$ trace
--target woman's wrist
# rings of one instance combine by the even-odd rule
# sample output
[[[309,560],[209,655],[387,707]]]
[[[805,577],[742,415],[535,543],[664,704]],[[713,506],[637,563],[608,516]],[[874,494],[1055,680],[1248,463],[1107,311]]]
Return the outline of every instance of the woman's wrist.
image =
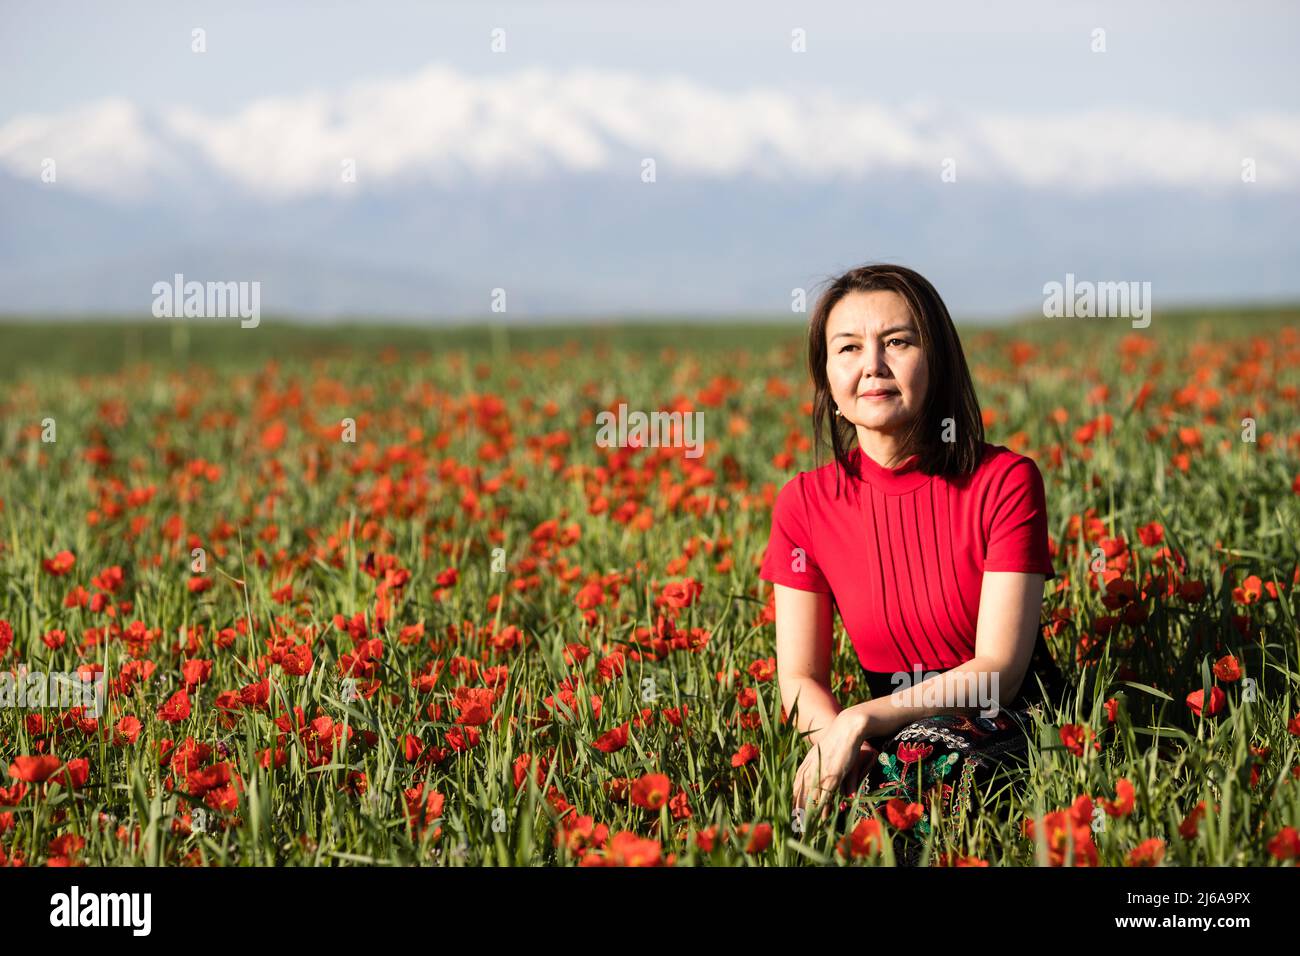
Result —
[[[864,742],[874,735],[873,731],[874,723],[870,706],[870,701],[866,701],[849,707],[841,711],[837,719],[847,721],[854,731],[858,743]]]

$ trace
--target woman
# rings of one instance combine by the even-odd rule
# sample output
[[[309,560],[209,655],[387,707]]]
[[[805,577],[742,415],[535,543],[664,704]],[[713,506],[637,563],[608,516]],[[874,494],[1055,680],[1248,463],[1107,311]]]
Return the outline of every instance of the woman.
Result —
[[[971,787],[990,778],[999,759],[1026,752],[1029,707],[1046,699],[1058,703],[1064,683],[1038,629],[1045,581],[1056,577],[1049,552],[1044,485],[1034,460],[985,442],[981,413],[955,327],[939,294],[923,276],[898,265],[858,267],[831,281],[810,319],[808,354],[814,389],[814,432],[819,446],[827,429],[836,460],[788,481],[775,499],[769,543],[759,575],[774,585],[778,678],[784,707],[811,745],[793,783],[796,809],[816,802],[824,815],[840,794],[884,790],[929,809],[929,788],[940,786],[943,806],[966,812]],[[872,699],[842,708],[830,689],[832,606],[837,608],[863,668]],[[924,815],[915,829],[923,836],[930,831]]]

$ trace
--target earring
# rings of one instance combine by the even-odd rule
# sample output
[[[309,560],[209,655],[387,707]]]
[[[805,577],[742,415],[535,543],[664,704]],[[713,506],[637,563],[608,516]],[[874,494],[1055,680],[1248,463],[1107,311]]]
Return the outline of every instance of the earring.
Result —
[[[835,417],[836,416],[841,416],[842,412],[837,407],[834,412]]]

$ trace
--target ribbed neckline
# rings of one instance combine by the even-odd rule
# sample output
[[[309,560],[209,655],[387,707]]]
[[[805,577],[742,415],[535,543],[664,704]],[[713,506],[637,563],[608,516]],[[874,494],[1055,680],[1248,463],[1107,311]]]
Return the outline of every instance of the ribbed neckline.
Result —
[[[884,493],[897,495],[917,490],[927,484],[933,476],[926,474],[918,469],[920,454],[916,452],[894,468],[887,468],[881,465],[862,452],[861,448],[855,447],[852,451],[852,458],[862,478]]]

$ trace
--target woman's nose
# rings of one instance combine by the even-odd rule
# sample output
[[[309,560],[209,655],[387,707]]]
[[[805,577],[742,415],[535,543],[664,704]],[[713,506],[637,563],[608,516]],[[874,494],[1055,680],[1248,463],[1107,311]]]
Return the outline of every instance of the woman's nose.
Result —
[[[863,360],[862,372],[864,377],[871,378],[882,378],[889,377],[889,368],[885,358],[885,352],[879,345],[868,342],[861,353]]]

